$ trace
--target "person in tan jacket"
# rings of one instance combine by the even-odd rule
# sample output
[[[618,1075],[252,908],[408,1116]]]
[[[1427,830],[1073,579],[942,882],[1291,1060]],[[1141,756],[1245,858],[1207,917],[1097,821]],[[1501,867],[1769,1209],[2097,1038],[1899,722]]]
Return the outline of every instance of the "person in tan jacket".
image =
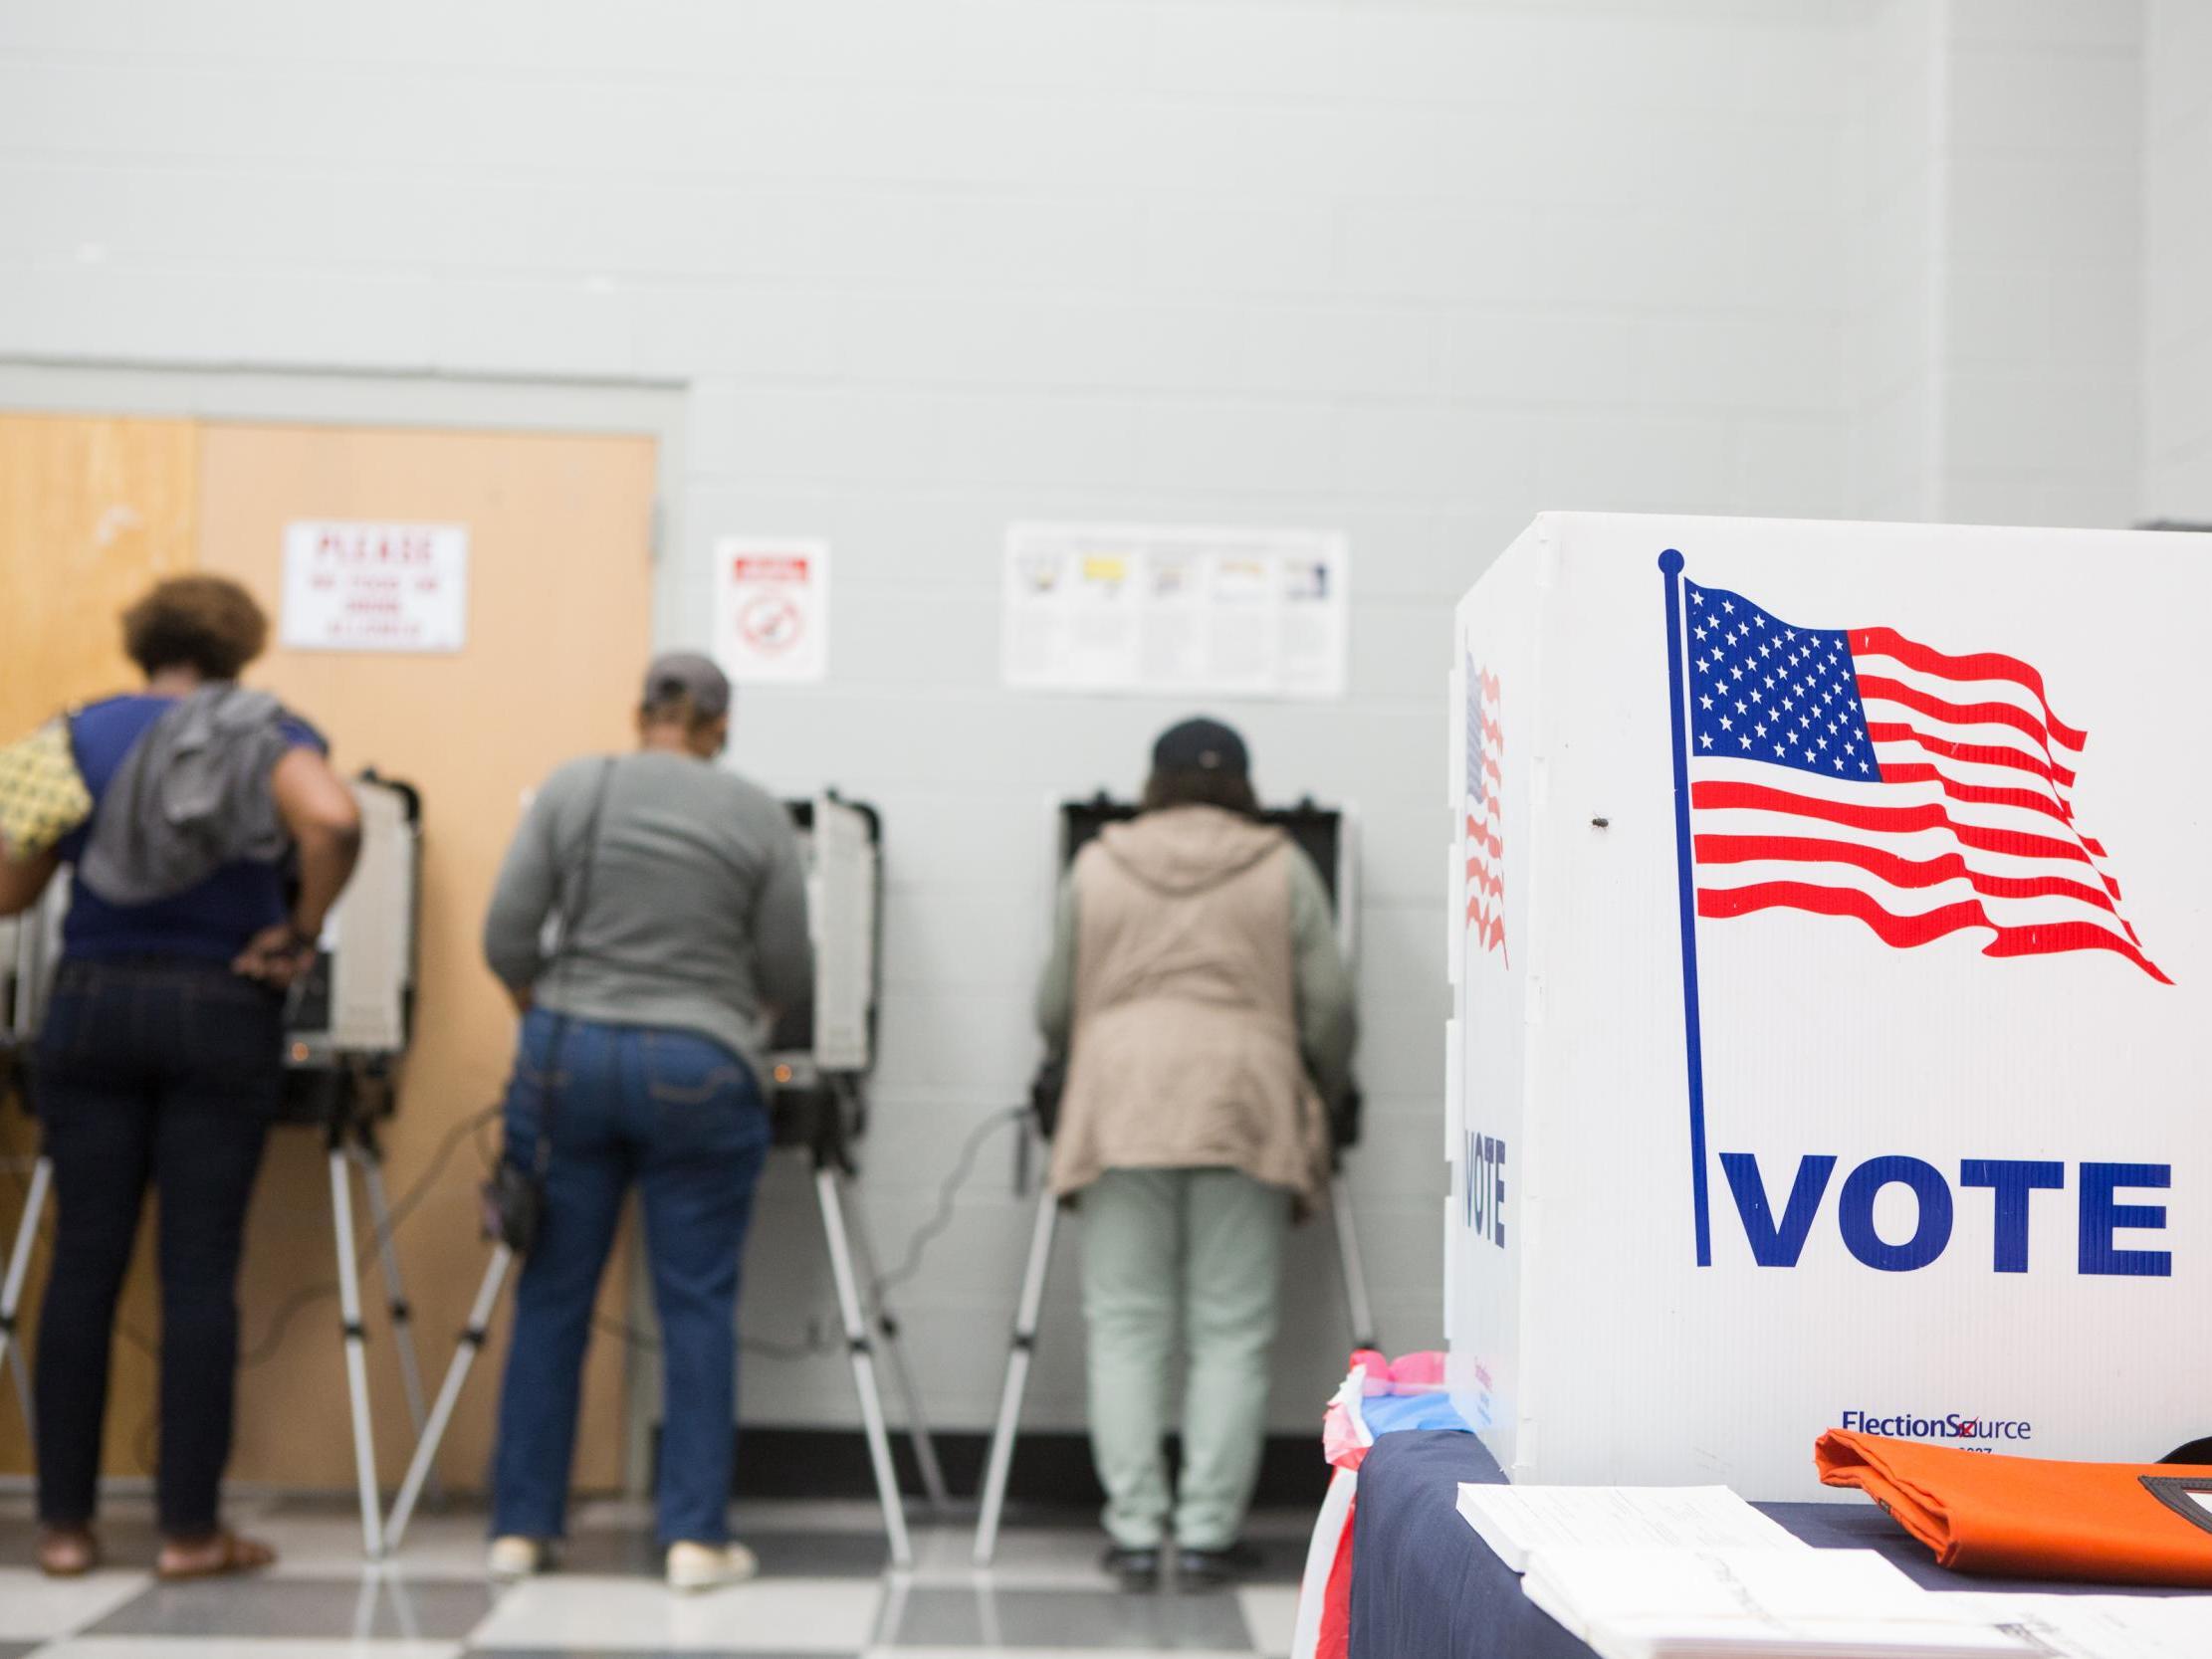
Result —
[[[1052,1150],[1051,1186],[1082,1213],[1091,1435],[1106,1504],[1107,1566],[1133,1589],[1158,1582],[1171,1528],[1181,1583],[1221,1583],[1251,1559],[1238,1540],[1261,1452],[1286,1228],[1322,1203],[1331,1164],[1328,1104],[1344,1092],[1354,1035],[1354,996],[1319,871],[1283,832],[1260,821],[1243,741],[1225,725],[1194,719],[1160,737],[1139,818],[1107,829],[1078,855],[1060,894],[1053,948],[1038,992],[1038,1025],[1068,1066]],[[1186,1358],[1181,1492],[1171,1501],[1163,1444],[1165,1398],[1179,1334]]]

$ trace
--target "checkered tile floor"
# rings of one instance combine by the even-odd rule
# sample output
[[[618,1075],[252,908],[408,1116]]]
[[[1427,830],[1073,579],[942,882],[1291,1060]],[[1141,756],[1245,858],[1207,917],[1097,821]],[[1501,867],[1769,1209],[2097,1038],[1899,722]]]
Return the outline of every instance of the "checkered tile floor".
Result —
[[[872,1507],[837,1503],[742,1506],[735,1524],[764,1561],[760,1580],[728,1591],[677,1597],[660,1585],[648,1519],[640,1506],[601,1503],[578,1512],[561,1571],[496,1591],[482,1578],[483,1525],[477,1514],[420,1517],[398,1561],[364,1571],[351,1514],[324,1504],[234,1502],[235,1522],[283,1551],[281,1565],[259,1578],[163,1587],[149,1577],[155,1535],[142,1510],[114,1503],[102,1532],[111,1566],[81,1581],[48,1581],[28,1565],[35,1530],[22,1500],[0,1501],[0,1659],[453,1659],[478,1654],[524,1659],[672,1655],[734,1659],[919,1659],[992,1654],[1008,1659],[1175,1652],[1189,1659],[1287,1654],[1308,1518],[1287,1514],[1256,1517],[1251,1533],[1267,1558],[1258,1581],[1230,1591],[1126,1595],[1098,1570],[1101,1535],[1069,1518],[1007,1529],[991,1572],[973,1569],[969,1526],[917,1521],[915,1570],[892,1573]]]

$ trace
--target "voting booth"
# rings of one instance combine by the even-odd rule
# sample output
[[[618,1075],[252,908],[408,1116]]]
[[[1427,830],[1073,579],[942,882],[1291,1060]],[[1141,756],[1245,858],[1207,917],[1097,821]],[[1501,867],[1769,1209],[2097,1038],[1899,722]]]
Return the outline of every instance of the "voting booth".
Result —
[[[2154,1460],[2212,1424],[2212,1117],[2200,1098],[2212,974],[2212,875],[2204,788],[2189,765],[2212,595],[2212,546],[2181,534],[1547,514],[1509,547],[1457,606],[1450,755],[1453,1020],[1447,1036],[1447,1320],[1453,1399],[1513,1480],[1549,1483],[1725,1483],[1753,1501],[1819,1497],[1811,1448],[1827,1427],[2060,1460]]]
[[[1019,1422],[1062,1204],[1047,1184],[1038,1195],[997,1411],[986,1461],[973,1558],[980,1568],[995,1562]],[[1282,832],[1313,862],[1325,885],[1340,945],[1348,962],[1355,959],[1359,862],[1356,819],[1351,809],[1323,807],[1308,796],[1293,806],[1261,809],[1259,820]],[[1330,1209],[1353,1349],[1370,1349],[1379,1346],[1351,1194],[1342,1174],[1343,1154],[1359,1141],[1361,1096],[1355,1083],[1330,1105],[1333,1142]],[[1064,877],[1079,852],[1109,826],[1134,820],[1144,811],[1138,802],[1117,800],[1102,790],[1089,799],[1060,802],[1052,820],[1053,869]],[[1057,1093],[1064,1075],[1049,1058],[1034,1089]],[[1024,1141],[1022,1167],[1026,1170],[1029,1147]],[[1043,1110],[1034,1092],[1031,1107]]]
[[[877,1371],[878,1356],[887,1363],[905,1404],[905,1429],[932,1505],[941,1510],[951,1501],[862,1214],[847,1189],[866,1123],[866,1083],[873,1066],[881,956],[882,823],[874,806],[827,792],[784,803],[799,845],[807,887],[814,980],[810,1005],[785,1011],[772,1033],[763,1088],[777,1147],[807,1152],[839,1313],[892,1561],[904,1568],[914,1561]],[[463,1333],[390,1510],[368,1547],[371,1556],[397,1553],[423,1498],[458,1397],[484,1345],[496,1304],[516,1258],[512,1244],[501,1238],[492,1250]],[[654,1384],[632,1391],[632,1411],[643,1411],[645,1439],[657,1435],[662,1389]],[[652,1299],[640,1256],[636,1291],[641,1320],[650,1326]],[[657,1327],[634,1346],[658,1365]]]
[[[326,1137],[343,1349],[364,1538],[376,1553],[374,1461],[352,1201],[352,1180],[361,1181],[394,1338],[393,1348],[411,1421],[419,1433],[428,1419],[408,1300],[391,1234],[391,1214],[375,1127],[396,1106],[395,1074],[411,1029],[419,901],[420,798],[413,787],[366,772],[348,782],[361,818],[361,846],[353,877],[327,919],[316,965],[287,993],[283,1122],[320,1128]],[[35,1116],[37,1100],[32,1054],[61,953],[61,936],[72,894],[69,872],[58,874],[34,909],[0,927],[0,1005],[6,1012],[0,1043],[0,1088],[15,1087]],[[19,1349],[12,1342],[31,1257],[51,1189],[52,1167],[43,1153],[33,1167],[18,1225],[0,1272],[0,1357],[10,1365],[26,1414],[33,1408]]]

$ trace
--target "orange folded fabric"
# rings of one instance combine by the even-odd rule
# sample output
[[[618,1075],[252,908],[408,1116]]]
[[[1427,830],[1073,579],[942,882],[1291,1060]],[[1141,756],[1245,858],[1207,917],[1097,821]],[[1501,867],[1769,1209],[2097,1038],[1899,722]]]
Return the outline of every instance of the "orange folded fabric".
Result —
[[[2212,1586],[2212,1466],[2093,1464],[1987,1454],[1836,1430],[1821,1435],[1814,1453],[1824,1485],[1861,1488],[1933,1553],[1939,1565],[1970,1573],[2182,1586]]]

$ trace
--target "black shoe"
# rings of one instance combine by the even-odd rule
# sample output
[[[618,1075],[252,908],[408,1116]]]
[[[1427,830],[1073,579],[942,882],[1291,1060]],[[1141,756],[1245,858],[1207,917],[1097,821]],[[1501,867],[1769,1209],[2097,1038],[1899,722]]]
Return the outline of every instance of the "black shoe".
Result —
[[[1180,1550],[1177,1560],[1177,1575],[1180,1586],[1186,1589],[1212,1589],[1231,1583],[1256,1571],[1264,1562],[1260,1554],[1248,1544],[1239,1542],[1218,1550]]]
[[[1102,1567],[1118,1580],[1121,1588],[1128,1591],[1147,1591],[1157,1588],[1161,1577],[1162,1552],[1155,1548],[1140,1549],[1110,1546],[1102,1557]]]

